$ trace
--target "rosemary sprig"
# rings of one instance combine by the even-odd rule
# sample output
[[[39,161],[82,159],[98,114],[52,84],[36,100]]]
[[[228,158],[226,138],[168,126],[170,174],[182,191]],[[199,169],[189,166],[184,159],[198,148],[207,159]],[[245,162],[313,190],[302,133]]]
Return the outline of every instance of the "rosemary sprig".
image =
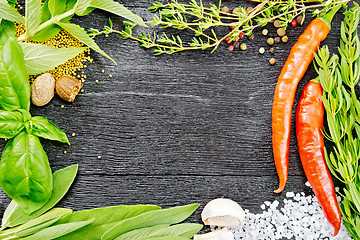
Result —
[[[360,75],[360,43],[357,31],[360,15],[360,10],[359,5],[354,2],[355,7],[350,10],[345,12],[345,18],[341,26],[341,39],[339,49],[340,59],[337,54],[330,57],[329,49],[326,46],[320,49],[315,57],[315,61],[319,67],[315,66],[318,73],[320,82],[324,90],[323,100],[326,113],[328,132],[323,131],[325,136],[334,143],[333,149],[325,149],[326,160],[330,170],[335,177],[345,184],[343,196],[343,201],[340,206],[344,221],[345,226],[354,239],[360,240],[360,181],[359,170],[360,148],[360,102],[355,93],[355,87],[358,83]]]
[[[279,20],[282,28],[286,28],[293,19],[299,15],[305,16],[305,12],[312,9],[315,16],[324,14],[333,8],[347,3],[350,0],[319,0],[317,4],[307,5],[316,1],[312,0],[305,0],[299,1],[293,0],[289,0],[285,2],[276,0],[263,0],[255,8],[250,11],[239,5],[237,13],[225,13],[221,11],[221,0],[218,5],[212,4],[208,7],[203,6],[202,1],[192,0],[187,4],[179,3],[178,0],[173,0],[167,4],[154,1],[148,9],[153,12],[157,12],[152,21],[146,22],[152,25],[170,29],[187,30],[193,33],[191,41],[186,42],[178,35],[173,35],[169,36],[165,33],[160,37],[155,33],[141,33],[140,37],[133,36],[133,29],[136,25],[129,22],[124,22],[125,26],[124,31],[116,30],[106,25],[103,30],[91,29],[88,34],[92,37],[102,34],[119,33],[123,39],[132,39],[141,43],[141,46],[147,48],[155,48],[155,54],[170,54],[182,51],[200,49],[202,50],[210,48],[215,51],[221,43],[228,38],[235,42],[241,33],[250,36],[255,28],[263,26],[275,20]],[[219,27],[232,27],[231,31],[223,36],[219,37],[215,30]]]

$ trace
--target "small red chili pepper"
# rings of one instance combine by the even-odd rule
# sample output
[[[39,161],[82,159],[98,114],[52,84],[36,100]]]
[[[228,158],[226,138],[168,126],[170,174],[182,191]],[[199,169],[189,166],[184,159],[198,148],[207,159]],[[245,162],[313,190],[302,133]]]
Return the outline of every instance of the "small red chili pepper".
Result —
[[[292,27],[296,27],[297,25],[297,21],[294,19],[291,23]]]
[[[226,43],[230,44],[232,41],[233,40],[229,37],[228,37],[225,39]]]
[[[234,49],[234,45],[230,45],[227,49],[230,51],[233,51]]]
[[[240,32],[239,37],[240,39],[244,37],[245,36],[243,32]]]
[[[334,186],[329,170],[327,166],[324,153],[323,126],[324,108],[322,100],[323,91],[320,83],[310,81],[303,90],[296,112],[296,133],[300,156],[304,171],[309,182],[323,210],[325,216],[329,222],[334,228],[334,236],[337,235],[341,225],[341,214],[336,197]]]

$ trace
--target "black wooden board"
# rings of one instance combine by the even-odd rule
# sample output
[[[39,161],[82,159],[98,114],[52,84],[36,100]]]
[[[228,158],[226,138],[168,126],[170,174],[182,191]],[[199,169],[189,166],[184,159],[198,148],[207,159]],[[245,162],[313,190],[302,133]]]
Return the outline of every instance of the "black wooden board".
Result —
[[[307,17],[303,26],[288,29],[289,42],[277,44],[273,55],[268,52],[261,56],[257,51],[261,47],[269,48],[266,42],[267,37],[261,35],[261,29],[255,30],[255,40],[242,40],[249,46],[246,51],[236,50],[230,53],[225,42],[213,54],[208,51],[193,51],[168,55],[154,56],[153,51],[141,48],[138,43],[130,40],[121,40],[118,35],[103,36],[95,38],[99,45],[116,61],[117,65],[92,51],[93,62],[84,70],[87,76],[83,91],[73,103],[67,103],[56,97],[47,106],[40,108],[32,106],[31,113],[49,118],[69,135],[71,146],[49,141],[42,141],[54,171],[73,164],[79,164],[78,176],[70,191],[58,205],[78,210],[122,204],[155,204],[166,207],[199,202],[201,206],[190,220],[199,223],[201,210],[209,200],[219,197],[231,198],[247,209],[256,213],[261,211],[260,206],[266,200],[283,200],[287,191],[312,193],[305,185],[306,179],[300,162],[293,124],[291,136],[289,180],[284,192],[280,194],[272,193],[279,183],[273,160],[271,136],[271,111],[274,90],[278,76],[292,46],[310,21],[311,17]],[[122,28],[122,19],[101,11],[94,11],[90,16],[74,18],[75,22],[86,28],[102,28],[111,16],[116,28]],[[329,37],[323,42],[335,53],[340,37],[340,24],[343,14],[336,14]],[[152,15],[146,8],[150,5],[147,0],[125,1],[119,1],[149,21]],[[317,75],[311,66],[298,88],[294,108],[306,83]],[[0,192],[0,214],[2,214],[10,200],[5,194]],[[236,7],[238,1],[222,1],[231,9]],[[269,36],[276,37],[276,28],[268,26]],[[277,58],[276,66],[271,66],[268,62],[271,57]],[[226,33],[229,29],[223,29],[218,32]],[[2,139],[0,149],[5,146]],[[254,4],[242,1],[246,5]]]

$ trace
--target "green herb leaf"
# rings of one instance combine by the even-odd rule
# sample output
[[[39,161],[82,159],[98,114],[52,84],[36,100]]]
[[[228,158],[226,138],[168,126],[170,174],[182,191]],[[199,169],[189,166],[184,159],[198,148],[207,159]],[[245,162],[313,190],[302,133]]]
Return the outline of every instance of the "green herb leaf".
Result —
[[[198,208],[199,204],[194,204],[178,207],[162,210],[157,210],[149,212],[144,213],[135,217],[127,219],[118,223],[107,231],[104,234],[101,238],[101,240],[108,240],[113,239],[125,233],[133,230],[157,225],[166,224],[174,224],[180,222],[184,220],[188,217]]]
[[[25,23],[24,17],[20,14],[17,11],[17,10],[8,3],[7,0],[0,0],[0,18],[2,18],[10,21],[15,22]]]
[[[47,139],[61,142],[66,143],[70,145],[70,143],[65,133],[59,128],[54,124],[47,119],[43,117],[37,116],[38,117],[33,117],[31,121],[32,123],[31,133],[39,137],[41,137]]]
[[[77,240],[81,239],[92,240],[99,240],[103,234],[105,232],[110,228],[125,219],[131,218],[147,212],[155,210],[160,209],[160,207],[152,205],[144,205],[124,206],[120,205],[120,206],[107,207],[75,212],[59,220],[58,224],[65,223],[69,223],[79,221],[84,221],[90,219],[94,217],[96,219],[89,226],[71,233],[64,237],[56,240]]]
[[[11,202],[8,207],[5,211],[3,220],[2,221],[2,228],[9,227],[13,227],[27,222],[38,217],[49,210],[57,204],[63,197],[68,191],[76,176],[78,168],[78,165],[73,165],[57,171],[53,175],[53,191],[51,197],[47,203],[41,208],[30,215],[26,215],[25,213],[15,201]]]
[[[51,196],[53,185],[53,180],[47,156],[43,149],[38,137],[23,131],[7,142],[1,157],[0,166],[0,185],[5,193],[19,204],[23,211],[28,215],[45,205]]]
[[[15,27],[13,22],[4,19],[0,19],[0,45],[4,44],[8,38],[12,37],[15,38]]]
[[[81,16],[83,16],[88,14],[94,9],[92,8],[89,9],[91,1],[92,0],[78,0],[78,3],[77,3],[75,11],[76,15]]]
[[[92,218],[92,219],[85,221],[78,222],[74,222],[56,225],[42,230],[30,236],[22,238],[24,240],[35,240],[44,239],[49,240],[53,239],[58,238],[67,234],[73,232],[86,226],[92,223],[95,219],[96,218]]]
[[[48,0],[48,8],[52,16],[60,15],[61,14],[65,12],[65,11],[74,7],[77,1],[75,0]]]
[[[16,111],[10,112],[12,111],[0,111],[0,138],[11,138],[19,134],[24,127],[24,118],[21,112]]]
[[[0,105],[3,110],[7,110],[11,111],[13,110],[22,109],[29,110],[30,106],[30,85],[28,81],[28,74],[27,76],[24,60],[24,56],[22,50],[20,46],[14,38],[9,38],[0,48]]]
[[[41,18],[41,5],[42,1],[40,0],[26,0],[25,3],[26,3],[25,20],[25,28],[28,35],[32,35],[36,32],[38,27],[39,27]]]
[[[90,4],[90,6],[104,10],[112,13],[122,17],[126,18],[131,21],[142,26],[146,26],[146,25],[141,17],[135,14],[119,3],[112,0],[92,0]]]
[[[46,220],[39,222],[39,223],[32,226],[18,231],[13,234],[14,236],[21,237],[27,236],[35,233],[48,227],[52,225],[56,222],[62,217],[60,215],[59,217],[55,217],[51,219]]]
[[[25,63],[26,69],[29,75],[35,75],[40,74],[49,70],[51,70],[58,66],[75,57],[87,48],[77,48],[73,47],[67,48],[54,48],[46,45],[36,44],[21,42],[20,44],[22,48],[24,53]]]
[[[79,26],[75,24],[58,22],[57,24],[67,31],[80,41],[82,42],[94,50],[98,52],[104,56],[111,60],[115,63],[115,61],[113,60],[102,50],[100,48],[93,39],[90,38],[84,29]]]

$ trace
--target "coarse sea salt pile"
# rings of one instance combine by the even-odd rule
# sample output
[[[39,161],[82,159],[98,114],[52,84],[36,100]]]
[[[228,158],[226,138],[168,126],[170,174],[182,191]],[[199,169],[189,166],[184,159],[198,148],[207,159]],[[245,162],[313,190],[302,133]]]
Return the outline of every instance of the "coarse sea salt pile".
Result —
[[[337,236],[333,238],[333,228],[328,222],[315,196],[306,196],[304,192],[300,193],[287,192],[286,197],[281,204],[277,199],[273,202],[266,201],[260,208],[264,211],[258,214],[254,214],[245,209],[246,215],[244,225],[235,229],[231,229],[234,234],[236,240],[263,240],[284,239],[307,240],[351,240],[352,238],[348,233],[343,223]],[[306,186],[310,186],[307,182]]]

